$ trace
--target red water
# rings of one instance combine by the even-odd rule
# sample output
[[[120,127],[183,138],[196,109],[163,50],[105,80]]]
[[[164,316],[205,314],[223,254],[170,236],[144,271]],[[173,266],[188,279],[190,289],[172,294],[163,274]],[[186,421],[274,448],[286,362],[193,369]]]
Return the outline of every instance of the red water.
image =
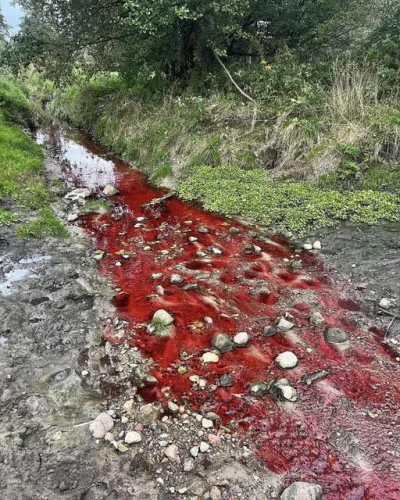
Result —
[[[343,284],[329,285],[320,261],[313,255],[301,253],[304,269],[293,272],[290,266],[295,250],[280,237],[269,237],[245,226],[172,199],[154,209],[142,209],[143,204],[163,194],[147,185],[144,175],[121,162],[105,160],[102,149],[81,136],[75,142],[58,133],[40,136],[41,141],[52,145],[65,161],[65,175],[78,186],[87,186],[95,190],[110,182],[120,190],[113,211],[107,215],[85,217],[79,222],[92,237],[93,249],[103,249],[106,253],[98,268],[117,288],[114,301],[120,316],[129,322],[131,333],[122,339],[108,329],[105,340],[137,346],[154,361],[154,374],[160,383],[143,391],[144,398],[165,402],[163,389],[193,409],[215,411],[225,425],[235,424],[254,444],[260,457],[270,469],[282,475],[286,484],[298,480],[317,482],[323,486],[325,500],[400,499],[400,391],[399,364],[380,344],[379,333],[362,327],[364,316],[360,306],[345,296]],[[245,330],[252,336],[248,346],[222,354],[217,364],[203,365],[201,355],[210,349],[211,340],[219,331],[231,335]],[[255,397],[249,394],[248,384],[255,381],[269,381],[287,377],[301,397],[297,403],[280,403],[269,395]],[[328,326],[339,326],[350,334],[349,347],[340,349],[324,342],[322,330],[310,326],[309,317],[316,310],[321,310]],[[159,308],[165,309],[175,317],[173,335],[164,340],[147,334],[145,325]],[[289,333],[263,337],[261,331],[286,313],[293,317],[296,327]],[[272,362],[278,354],[287,350],[294,352],[299,360],[298,367],[288,371],[281,370]],[[301,382],[303,375],[325,369],[329,375],[309,386]],[[224,374],[233,375],[233,387],[216,387],[216,380]],[[189,378],[194,373],[207,381],[206,390],[193,385]],[[184,278],[183,284],[171,285],[168,278],[176,272]],[[262,254],[247,254],[244,250],[253,244],[262,248]],[[135,217],[147,217],[143,228],[135,228]],[[211,245],[222,249],[222,256],[213,256],[208,249]],[[183,285],[197,283],[198,289],[184,292]],[[166,289],[165,295],[158,296],[154,289],[160,284]],[[163,279],[153,280],[151,274],[163,272]],[[211,326],[202,321],[205,315],[214,319]],[[241,231],[232,235],[228,229],[233,226]],[[208,255],[202,259],[195,255],[202,250]],[[195,279],[199,275],[210,274],[208,279]],[[199,239],[193,243],[187,241],[191,235]],[[199,228],[208,228],[208,233],[199,232]]]

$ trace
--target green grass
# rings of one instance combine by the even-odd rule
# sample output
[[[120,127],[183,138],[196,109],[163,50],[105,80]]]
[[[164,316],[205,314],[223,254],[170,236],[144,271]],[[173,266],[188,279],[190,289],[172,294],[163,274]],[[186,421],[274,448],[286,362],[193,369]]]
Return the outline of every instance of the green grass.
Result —
[[[331,189],[322,189],[317,186],[305,182],[285,181],[271,181],[264,170],[258,169],[248,171],[232,166],[228,167],[201,167],[185,182],[178,189],[180,196],[187,201],[200,200],[205,209],[230,216],[244,216],[264,225],[281,230],[290,230],[301,236],[311,229],[335,225],[344,220],[348,220],[361,223],[375,224],[382,220],[400,221],[400,193],[385,193],[368,190],[342,191]]]
[[[0,226],[4,226],[13,224],[19,220],[19,216],[16,214],[7,210],[1,209],[0,210]]]
[[[68,237],[68,232],[61,222],[57,219],[50,208],[45,208],[39,211],[39,218],[33,220],[18,227],[16,234],[22,238],[32,238],[36,239],[46,237],[53,237],[64,238]]]

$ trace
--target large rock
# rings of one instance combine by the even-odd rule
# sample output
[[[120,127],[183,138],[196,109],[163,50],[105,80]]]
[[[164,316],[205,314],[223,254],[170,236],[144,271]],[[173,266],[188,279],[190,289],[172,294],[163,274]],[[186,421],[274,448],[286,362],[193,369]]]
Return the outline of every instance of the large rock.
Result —
[[[64,199],[74,201],[84,200],[86,198],[90,197],[92,193],[89,189],[85,188],[78,188],[70,192],[65,195]]]
[[[327,343],[336,344],[340,344],[346,342],[348,339],[348,334],[339,328],[331,327],[333,328],[327,328],[324,333],[324,338]]]
[[[284,491],[281,496],[281,500],[322,500],[322,488],[317,484],[313,483],[299,482],[295,482],[287,488]]]
[[[233,348],[234,344],[229,336],[225,334],[221,333],[217,335],[212,339],[212,347],[223,353],[230,351]]]

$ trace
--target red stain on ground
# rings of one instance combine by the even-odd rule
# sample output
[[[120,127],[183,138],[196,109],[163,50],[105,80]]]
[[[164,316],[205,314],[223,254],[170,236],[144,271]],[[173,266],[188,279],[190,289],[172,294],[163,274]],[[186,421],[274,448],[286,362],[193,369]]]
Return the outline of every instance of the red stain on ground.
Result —
[[[321,273],[323,266],[315,255],[304,253],[299,255],[304,267],[298,271],[290,270],[295,251],[284,239],[257,233],[253,229],[208,213],[173,199],[151,209],[144,209],[142,205],[162,195],[147,184],[143,175],[114,160],[112,182],[121,192],[115,199],[117,208],[107,215],[85,217],[81,222],[93,239],[93,248],[106,252],[98,267],[119,290],[113,300],[121,317],[130,323],[132,334],[123,339],[115,337],[112,331],[106,332],[106,341],[135,345],[155,361],[154,374],[160,383],[143,391],[145,398],[166,402],[161,389],[168,387],[169,393],[178,399],[187,401],[194,409],[215,411],[225,425],[234,422],[252,438],[260,457],[270,469],[283,475],[287,483],[297,480],[317,482],[323,486],[324,499],[400,499],[400,411],[400,391],[399,366],[381,344],[379,330],[369,331],[360,327],[361,307],[344,296],[340,286],[332,288]],[[203,365],[201,355],[210,349],[212,338],[220,331],[232,336],[243,330],[252,336],[248,346],[221,355],[218,364]],[[278,402],[268,394],[257,398],[249,393],[249,382],[271,381],[286,377],[299,393],[300,399],[295,403]],[[351,336],[348,345],[341,348],[325,343],[322,329],[310,326],[309,316],[317,309],[323,314],[327,325],[343,328]],[[148,335],[145,325],[157,309],[165,309],[175,317],[173,334],[169,339]],[[67,175],[80,186],[96,187],[93,156],[66,166]],[[291,315],[296,326],[291,332],[264,337],[261,332],[286,313]],[[300,361],[295,369],[283,371],[274,364],[275,356],[286,350],[294,352]],[[328,371],[325,377],[309,385],[302,382],[303,376],[321,370]],[[233,376],[232,387],[217,387],[217,380],[224,374]],[[206,380],[208,386],[203,390],[188,379],[195,374]],[[172,274],[180,274],[185,280],[180,284],[170,284],[169,279]],[[260,247],[262,253],[250,254],[245,251],[254,244]],[[162,285],[166,293],[160,297],[155,291],[156,285]],[[68,141],[61,142],[61,148],[68,159]],[[101,148],[88,144],[93,154],[101,154]],[[214,255],[210,246],[222,249],[222,255]],[[137,217],[147,217],[142,226],[137,226]],[[152,273],[164,273],[161,279],[152,279]],[[196,284],[198,288],[184,291],[187,284]],[[212,317],[213,325],[203,321],[205,316]],[[237,234],[228,230],[233,226],[240,230]],[[207,256],[199,257],[196,252],[204,252]],[[190,236],[198,238],[193,242],[188,241]]]

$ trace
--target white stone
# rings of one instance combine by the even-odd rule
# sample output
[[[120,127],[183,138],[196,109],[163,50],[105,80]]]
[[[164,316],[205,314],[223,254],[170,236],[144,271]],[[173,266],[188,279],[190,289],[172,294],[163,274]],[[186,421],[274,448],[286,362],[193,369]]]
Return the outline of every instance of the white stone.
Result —
[[[203,428],[205,429],[209,429],[214,427],[214,425],[213,421],[205,418],[203,418],[201,422]]]
[[[291,322],[282,317],[279,321],[277,326],[280,331],[282,332],[286,332],[290,330],[295,326],[294,323]]]
[[[311,315],[310,320],[311,325],[316,326],[320,326],[324,325],[325,321],[323,316],[319,312],[315,312]]]
[[[390,309],[390,308],[392,305],[392,301],[386,298],[382,298],[379,303],[379,307],[380,307],[386,310]]]
[[[190,454],[195,458],[197,457],[199,453],[199,449],[198,446],[193,446],[190,450]]]
[[[309,251],[313,249],[313,245],[310,243],[305,243],[303,246],[304,250]]]
[[[312,244],[313,249],[317,250],[321,250],[322,246],[320,241],[318,240],[316,240],[313,244],[313,246]]]
[[[171,401],[169,401],[168,404],[168,408],[171,412],[175,414],[179,412],[179,406],[173,402]]]
[[[107,196],[113,196],[119,193],[119,191],[113,186],[109,184],[105,186],[103,190],[103,194]]]
[[[319,485],[314,483],[298,482],[294,482],[287,488],[283,492],[280,498],[282,500],[322,500],[322,489]]]
[[[173,445],[168,446],[164,452],[164,454],[170,461],[175,462],[179,461],[178,451],[178,447],[175,444],[171,444]]]
[[[203,321],[207,324],[213,324],[213,319],[210,317],[207,316],[203,318]]]
[[[160,279],[163,277],[163,273],[153,273],[151,276],[151,278],[155,280]]]
[[[198,238],[197,238],[193,236],[192,236],[190,237],[189,238],[189,242],[193,243],[194,242],[198,241]]]
[[[235,345],[240,346],[246,346],[250,339],[250,337],[248,333],[246,332],[240,332],[236,334],[233,339]]]
[[[140,433],[136,431],[128,431],[126,435],[125,436],[124,440],[126,444],[133,444],[138,443],[142,441],[142,437]]]
[[[178,274],[172,274],[170,278],[170,283],[173,284],[178,284],[183,282],[185,280]]]
[[[209,451],[210,447],[211,446],[207,443],[203,441],[200,444],[200,451],[201,453],[205,453]]]
[[[114,422],[112,417],[107,413],[103,412],[104,413],[99,414],[95,421],[100,421],[103,425],[107,433],[108,432],[112,430],[114,426]]]
[[[73,222],[77,220],[78,218],[78,214],[74,213],[73,214],[69,214],[67,218],[68,223],[69,222]]]
[[[90,424],[89,429],[95,439],[102,439],[105,437],[106,433],[104,426],[101,421],[97,420],[95,420]]]
[[[78,188],[68,193],[64,198],[68,200],[79,201],[77,200],[82,200],[91,196],[91,194],[92,194],[90,190],[86,188]]]
[[[202,358],[202,362],[205,364],[214,363],[218,363],[219,361],[219,357],[216,353],[212,352],[207,352],[203,354]]]
[[[155,312],[153,316],[153,321],[158,321],[162,323],[163,325],[167,326],[171,325],[174,321],[173,317],[166,311],[164,309],[160,309]]]
[[[297,356],[293,353],[289,351],[287,351],[280,354],[275,358],[275,362],[280,368],[285,369],[289,369],[293,368],[297,365],[298,361]]]

